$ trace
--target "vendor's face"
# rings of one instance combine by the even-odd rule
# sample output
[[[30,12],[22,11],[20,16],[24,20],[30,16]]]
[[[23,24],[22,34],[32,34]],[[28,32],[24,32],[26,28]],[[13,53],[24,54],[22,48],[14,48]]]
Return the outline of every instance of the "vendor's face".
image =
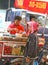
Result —
[[[20,21],[18,20],[16,20],[14,21],[15,25],[19,25],[20,23]]]
[[[31,21],[34,21],[35,19],[36,18],[32,18]]]

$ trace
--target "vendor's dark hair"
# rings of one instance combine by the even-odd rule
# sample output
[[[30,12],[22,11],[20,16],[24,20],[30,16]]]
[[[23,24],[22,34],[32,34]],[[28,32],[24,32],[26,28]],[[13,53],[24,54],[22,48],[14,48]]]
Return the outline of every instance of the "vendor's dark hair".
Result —
[[[15,16],[14,20],[22,20],[21,16]]]
[[[36,17],[31,15],[30,18],[30,22],[32,18],[35,18],[36,20]]]

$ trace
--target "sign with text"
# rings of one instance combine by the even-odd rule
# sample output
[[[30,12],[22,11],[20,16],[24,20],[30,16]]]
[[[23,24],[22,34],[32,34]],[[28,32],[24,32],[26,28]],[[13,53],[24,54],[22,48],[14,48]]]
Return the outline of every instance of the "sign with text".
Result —
[[[33,0],[35,1],[31,0],[15,0],[14,6],[20,8],[26,9],[32,11],[32,12],[36,12],[45,14],[47,12],[48,8],[47,9],[48,3],[48,2],[43,1],[39,1]]]
[[[15,0],[14,6],[17,8],[23,8],[23,4],[24,0]]]

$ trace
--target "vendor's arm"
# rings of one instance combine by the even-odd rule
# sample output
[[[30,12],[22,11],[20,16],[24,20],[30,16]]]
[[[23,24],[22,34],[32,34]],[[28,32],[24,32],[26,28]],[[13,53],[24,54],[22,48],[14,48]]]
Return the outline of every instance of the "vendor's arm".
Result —
[[[21,25],[19,28],[19,33],[21,33],[25,32],[24,27]]]
[[[7,31],[9,32],[15,30],[17,33],[18,29],[16,28],[8,28]]]
[[[18,29],[13,27],[12,23],[10,26],[9,24],[9,27],[7,29],[8,32],[15,31],[13,32],[18,32]]]

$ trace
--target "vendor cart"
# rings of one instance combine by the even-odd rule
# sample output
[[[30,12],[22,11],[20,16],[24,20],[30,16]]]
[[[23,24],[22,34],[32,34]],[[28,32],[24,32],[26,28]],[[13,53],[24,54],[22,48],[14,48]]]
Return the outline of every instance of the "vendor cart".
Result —
[[[3,63],[7,61],[7,59],[9,59],[12,65],[15,65],[19,63],[20,65],[24,56],[24,49],[26,44],[27,38],[28,37],[19,37],[18,35],[18,37],[14,35],[2,35],[4,36],[0,37],[0,57],[2,62],[3,60]],[[39,37],[40,42],[45,40],[40,38]],[[2,63],[1,65],[3,65]]]
[[[19,61],[20,63],[20,59],[21,61],[24,56],[24,49],[26,44],[27,38],[28,37],[20,37],[8,36],[2,36],[4,37],[0,37],[0,50],[1,48],[0,53],[0,57],[5,60],[4,61],[8,60],[7,59],[7,58],[11,60],[10,61],[11,63],[18,62]]]

